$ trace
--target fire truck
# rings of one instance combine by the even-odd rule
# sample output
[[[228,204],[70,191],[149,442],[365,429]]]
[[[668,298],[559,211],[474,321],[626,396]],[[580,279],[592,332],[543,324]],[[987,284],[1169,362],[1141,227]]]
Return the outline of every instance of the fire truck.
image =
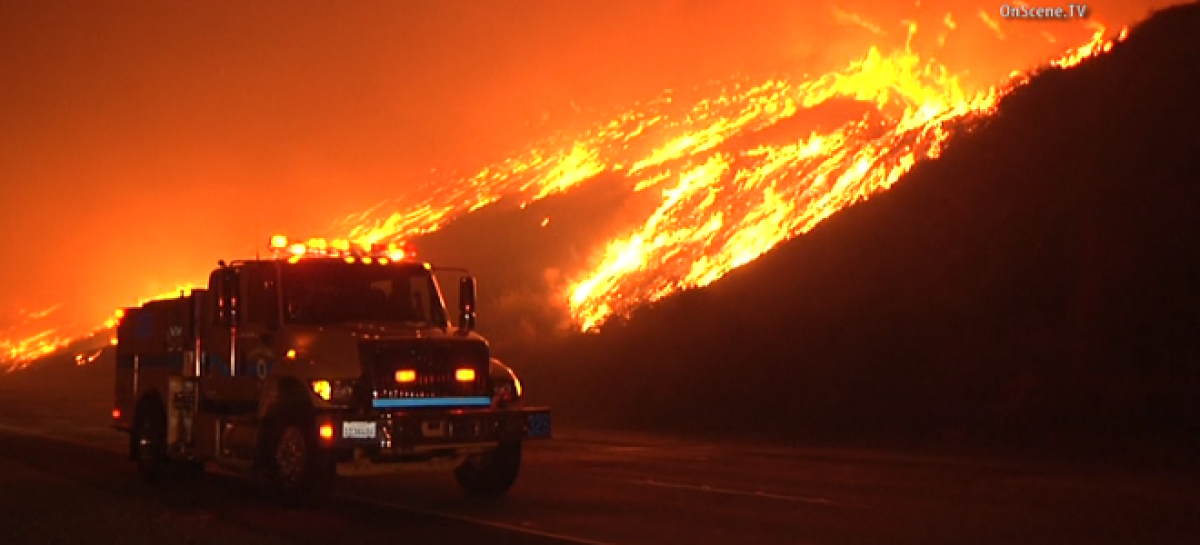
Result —
[[[417,260],[413,248],[310,239],[300,244],[275,235],[269,257],[218,263],[205,287],[122,310],[117,327],[114,426],[129,435],[129,455],[143,477],[153,482],[167,471],[192,473],[216,468],[265,477],[279,490],[295,497],[326,495],[337,476],[386,474],[411,469],[451,469],[461,487],[471,495],[502,496],[518,477],[524,441],[550,438],[550,409],[525,406],[521,382],[513,370],[491,356],[488,342],[476,332],[476,281],[463,269],[439,269]],[[441,271],[460,274],[457,324],[452,324],[435,273]]]

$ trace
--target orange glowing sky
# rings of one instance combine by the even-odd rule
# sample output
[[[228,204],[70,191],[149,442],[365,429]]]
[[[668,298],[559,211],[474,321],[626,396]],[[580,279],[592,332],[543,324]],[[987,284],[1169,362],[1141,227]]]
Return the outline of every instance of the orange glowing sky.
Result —
[[[510,153],[549,130],[596,119],[621,106],[675,88],[736,74],[818,71],[845,64],[871,44],[904,44],[906,18],[941,22],[946,12],[956,13],[954,34],[922,33],[920,47],[933,49],[940,61],[976,85],[991,85],[1010,71],[1042,62],[1090,33],[1081,23],[997,22],[1000,2],[838,2],[674,0],[429,2],[237,1],[142,3],[103,1],[3,3],[0,7],[0,251],[7,265],[0,270],[0,321],[17,310],[40,311],[63,302],[67,319],[90,325],[116,307],[203,277],[216,259],[246,256],[262,246],[270,232],[308,233],[325,230],[334,220],[405,192],[433,168],[469,170]],[[1107,1],[1088,4],[1095,19],[1113,27],[1135,22],[1166,1]]]

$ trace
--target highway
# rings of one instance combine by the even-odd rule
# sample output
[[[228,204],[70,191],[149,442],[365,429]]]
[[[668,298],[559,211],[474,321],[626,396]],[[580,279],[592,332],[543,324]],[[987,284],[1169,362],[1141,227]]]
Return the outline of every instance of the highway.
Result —
[[[687,544],[691,543],[782,544],[929,543],[1200,543],[1200,478],[1194,470],[1121,469],[1096,463],[1039,462],[998,458],[719,442],[628,433],[559,429],[554,440],[529,445],[520,481],[505,499],[488,501],[463,497],[448,473],[416,473],[340,482],[336,498],[318,508],[279,506],[260,483],[213,473],[196,482],[178,482],[165,489],[140,482],[122,455],[122,435],[107,427],[107,400],[64,394],[1,391],[0,400],[0,543],[108,543],[155,542],[198,543],[474,543]]]

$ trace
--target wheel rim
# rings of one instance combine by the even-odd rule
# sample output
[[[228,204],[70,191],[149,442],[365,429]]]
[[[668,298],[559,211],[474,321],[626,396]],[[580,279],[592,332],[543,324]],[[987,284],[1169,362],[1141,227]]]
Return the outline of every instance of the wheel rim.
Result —
[[[306,446],[303,434],[295,427],[287,427],[280,438],[276,453],[276,466],[280,480],[285,486],[294,487],[301,481],[306,461]]]

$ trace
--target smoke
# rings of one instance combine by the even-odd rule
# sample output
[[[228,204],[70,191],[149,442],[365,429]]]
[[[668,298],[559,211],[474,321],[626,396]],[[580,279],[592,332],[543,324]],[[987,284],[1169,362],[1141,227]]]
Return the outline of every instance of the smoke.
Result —
[[[505,345],[518,344],[534,345],[540,340],[574,331],[573,322],[566,304],[565,291],[568,285],[558,269],[546,269],[543,274],[543,285],[540,290],[523,287],[504,292],[492,299],[490,306],[483,307],[483,315],[480,320],[482,330],[502,352]]]

